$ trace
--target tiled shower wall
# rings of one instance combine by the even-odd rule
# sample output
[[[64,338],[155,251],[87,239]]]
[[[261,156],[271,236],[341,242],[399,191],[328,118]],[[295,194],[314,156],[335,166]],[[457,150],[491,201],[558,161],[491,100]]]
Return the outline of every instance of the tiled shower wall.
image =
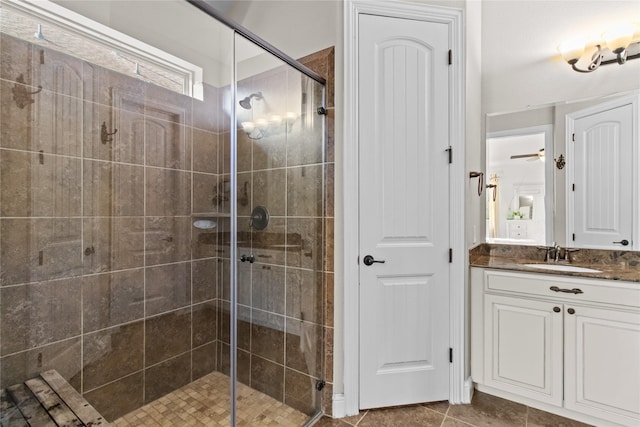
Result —
[[[0,120],[0,385],[5,388],[47,369],[56,369],[109,420],[124,414],[217,368],[217,230],[197,230],[192,225],[194,217],[214,219],[221,197],[218,184],[218,90],[206,86],[204,103],[96,66],[80,60],[3,34],[1,38]]]
[[[333,49],[327,49],[305,59],[306,63],[329,80],[327,96],[329,115],[326,121],[316,111],[323,103],[321,86],[288,67],[277,68],[238,82],[238,99],[260,91],[264,99],[252,99],[252,111],[239,111],[238,121],[251,120],[291,110],[301,114],[291,126],[284,126],[258,139],[250,139],[244,131],[238,129],[238,253],[255,256],[255,264],[238,262],[238,373],[240,381],[310,415],[319,408],[322,394],[315,389],[318,380],[327,380],[329,390],[332,382],[333,261]],[[220,342],[219,369],[228,373],[229,331],[228,252],[222,251],[223,267],[219,337]],[[265,230],[257,230],[250,227],[250,213],[255,206],[266,206],[270,213],[270,222]],[[228,180],[229,137],[225,133],[220,167],[221,180]],[[223,244],[228,244],[228,228],[223,228],[221,238]]]

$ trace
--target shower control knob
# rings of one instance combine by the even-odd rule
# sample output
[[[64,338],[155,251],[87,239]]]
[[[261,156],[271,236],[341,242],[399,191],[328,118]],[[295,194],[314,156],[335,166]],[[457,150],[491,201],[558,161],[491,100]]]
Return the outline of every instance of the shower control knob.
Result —
[[[363,258],[364,265],[370,266],[375,263],[385,263],[385,260],[375,260],[372,255],[368,255]]]

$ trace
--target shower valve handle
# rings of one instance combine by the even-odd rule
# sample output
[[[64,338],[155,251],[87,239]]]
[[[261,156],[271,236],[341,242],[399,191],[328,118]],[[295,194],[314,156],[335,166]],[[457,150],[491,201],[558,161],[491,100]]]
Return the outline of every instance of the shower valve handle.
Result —
[[[369,266],[375,263],[385,263],[385,260],[376,260],[370,255],[366,255],[363,259],[363,263],[368,266]]]

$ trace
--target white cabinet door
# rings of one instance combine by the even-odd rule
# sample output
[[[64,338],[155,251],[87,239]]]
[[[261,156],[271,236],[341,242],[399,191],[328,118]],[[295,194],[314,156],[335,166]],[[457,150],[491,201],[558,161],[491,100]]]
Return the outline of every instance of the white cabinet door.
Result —
[[[619,423],[623,425],[635,426],[640,425],[640,313],[567,305],[565,315],[565,407],[569,409]]]
[[[485,329],[484,381],[485,385],[558,406],[562,406],[563,391],[562,358],[563,332],[562,305],[550,302],[486,294],[485,299],[484,321]]]

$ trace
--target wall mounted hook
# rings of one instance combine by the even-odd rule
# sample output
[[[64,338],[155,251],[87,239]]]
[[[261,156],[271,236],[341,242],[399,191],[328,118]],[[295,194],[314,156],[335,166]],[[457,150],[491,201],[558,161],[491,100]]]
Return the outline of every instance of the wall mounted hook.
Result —
[[[469,177],[470,179],[475,178],[479,178],[477,193],[478,191],[478,196],[481,196],[484,190],[484,172],[479,172],[473,171],[469,173]]]
[[[116,129],[112,132],[107,131],[106,122],[103,122],[102,126],[101,124],[101,142],[104,144],[114,141],[112,136],[116,134],[119,131]]]
[[[13,98],[19,108],[23,109],[27,106],[34,103],[36,101],[30,96],[41,92],[43,88],[40,84],[38,87],[38,90],[32,92],[28,90],[22,73],[16,78],[16,82],[12,89]]]

